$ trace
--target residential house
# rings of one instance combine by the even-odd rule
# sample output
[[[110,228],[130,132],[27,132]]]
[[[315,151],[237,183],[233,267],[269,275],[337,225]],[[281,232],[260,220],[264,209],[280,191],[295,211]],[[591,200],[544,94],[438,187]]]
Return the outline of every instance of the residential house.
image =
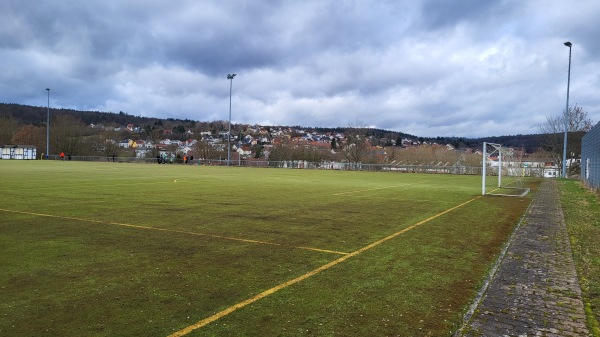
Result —
[[[243,158],[251,155],[252,153],[252,148],[249,146],[243,146],[239,148],[238,148],[236,152]]]
[[[130,148],[131,142],[131,140],[129,139],[124,139],[126,140],[121,140],[118,144],[119,147],[124,148]]]
[[[183,145],[185,146],[179,146],[176,151],[178,153],[184,154],[187,155],[194,150],[192,147]]]
[[[147,158],[150,153],[151,155],[152,151],[152,150],[148,148],[142,147],[135,149],[136,158]]]
[[[197,140],[195,139],[190,139],[186,140],[185,144],[186,146],[190,146],[190,147],[195,145],[197,144]]]
[[[135,140],[132,145],[133,148],[138,149],[145,149],[147,148],[146,143],[144,140]]]

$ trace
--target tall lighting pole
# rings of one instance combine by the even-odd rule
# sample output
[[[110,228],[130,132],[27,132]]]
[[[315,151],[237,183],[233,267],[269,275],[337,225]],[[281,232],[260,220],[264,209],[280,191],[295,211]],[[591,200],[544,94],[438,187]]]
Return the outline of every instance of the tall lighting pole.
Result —
[[[231,129],[231,116],[232,88],[232,81],[236,75],[237,74],[228,74],[226,78],[230,80],[230,97],[229,112],[228,141],[228,145],[227,166],[231,165],[230,164],[230,153],[231,145],[230,147]]]
[[[49,99],[50,89],[48,88],[46,88],[47,92],[47,98],[48,96],[47,105],[47,123],[46,142],[46,159],[50,158],[49,157],[49,136],[50,132],[49,107]]]
[[[569,61],[568,72],[567,93],[566,104],[564,120],[564,135],[563,154],[562,177],[566,179],[566,165],[567,161],[566,157],[567,149],[567,140],[568,126],[570,117],[569,110],[569,98],[570,80],[571,58],[572,42],[566,42],[563,44],[569,48]]]

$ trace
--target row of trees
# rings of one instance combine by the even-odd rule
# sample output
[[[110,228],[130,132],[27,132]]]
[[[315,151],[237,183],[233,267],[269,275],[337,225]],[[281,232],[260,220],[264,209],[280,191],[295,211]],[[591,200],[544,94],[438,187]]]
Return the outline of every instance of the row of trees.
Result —
[[[121,126],[112,122],[93,129],[76,114],[52,110],[51,114],[50,149],[52,154],[63,152],[78,156],[98,156],[127,155],[127,153],[116,144],[107,140],[119,141],[125,139],[138,139],[149,140],[156,144],[163,139],[165,130],[170,130],[169,138],[183,141],[191,137],[185,131],[194,128],[200,132],[213,129],[218,132],[223,129],[224,122],[220,121],[208,123],[197,123],[193,121],[158,120],[146,120],[147,124],[142,124],[141,130],[132,132]],[[37,146],[40,157],[46,148],[46,125],[44,117],[43,122],[25,123],[21,120],[16,118],[6,111],[0,111],[0,145],[9,144],[32,145]],[[109,115],[122,116],[120,114],[95,113],[101,115]],[[184,127],[181,123],[186,123]]]
[[[372,163],[390,163],[420,165],[451,165],[455,163],[468,161],[470,165],[479,165],[481,160],[477,155],[471,154],[467,151],[450,151],[444,146],[423,146],[405,149],[395,146],[389,146],[385,148],[373,146],[373,137],[368,136],[370,129],[362,124],[357,124],[338,131],[346,135],[345,139],[334,138],[330,144],[324,143],[317,147],[291,141],[288,137],[283,137],[273,145],[267,146],[260,142],[252,147],[252,157],[277,161],[308,161],[312,162],[329,161],[342,161]],[[119,133],[114,131],[103,131],[99,133],[94,133],[89,130],[82,133],[67,133],[63,126],[71,130],[80,130],[84,129],[81,123],[75,123],[69,116],[54,119],[52,123],[56,137],[52,137],[52,148],[56,151],[62,151],[76,155],[123,155],[126,150],[131,156],[134,151],[122,149],[112,142],[106,142],[106,139],[116,139]],[[192,154],[195,158],[210,159],[224,159],[227,155],[226,143],[216,144],[197,133],[194,137],[198,140]],[[44,133],[45,127],[41,127],[29,125],[22,128],[16,133],[12,143],[44,144]],[[155,144],[164,138],[163,131],[159,125],[147,125],[139,136],[151,141]],[[153,149],[148,155],[154,158],[158,153],[158,149]],[[245,134],[240,130],[236,140],[241,140]],[[70,141],[57,142],[59,137]],[[237,158],[237,154],[233,154],[233,158]],[[54,128],[59,129],[55,133]]]
[[[73,154],[90,154],[95,152],[94,149],[103,148],[103,142],[99,137],[95,137],[87,133],[85,128],[79,119],[73,117],[68,115],[57,115],[51,121],[52,132],[50,134],[50,145],[51,151],[56,153],[63,152]],[[2,143],[9,144],[22,144],[33,145],[43,151],[46,147],[46,126],[32,124],[28,124],[17,128],[12,134],[8,132],[9,128],[4,128]],[[14,126],[14,122],[3,116],[3,120]]]

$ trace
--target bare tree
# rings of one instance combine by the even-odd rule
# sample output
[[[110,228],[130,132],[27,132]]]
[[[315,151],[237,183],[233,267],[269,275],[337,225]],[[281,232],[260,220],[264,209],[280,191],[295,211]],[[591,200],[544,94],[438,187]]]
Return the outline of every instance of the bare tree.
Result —
[[[554,156],[550,152],[543,150],[539,150],[535,152],[534,152],[529,155],[527,159],[530,161],[535,162],[549,162],[554,160]]]
[[[104,144],[103,151],[103,155],[106,157],[115,156],[119,154],[120,149],[119,145],[113,140],[111,139],[105,139]]]
[[[11,140],[12,144],[19,145],[31,145],[35,146],[39,149],[45,148],[46,141],[45,136],[45,128],[40,127],[29,124],[21,127],[14,134]]]
[[[453,149],[449,149],[445,146],[439,145],[421,145],[419,146],[406,148],[401,150],[398,156],[398,161],[404,164],[413,165],[429,165],[450,166],[455,164],[460,161],[464,161],[465,159],[462,153]]]
[[[277,161],[292,160],[293,152],[293,146],[287,141],[282,140],[281,143],[274,145],[269,154],[269,160],[273,161]]]
[[[108,157],[113,155],[117,155],[119,151],[119,147],[116,141],[118,134],[118,132],[110,128],[106,128],[89,136],[85,137],[85,141],[88,153],[92,155],[102,155]]]
[[[196,144],[196,152],[201,159],[220,159],[225,157],[225,151],[222,149],[216,147],[212,144],[206,140],[199,140]]]
[[[109,157],[114,155],[118,155],[120,151],[120,148],[117,142],[120,139],[117,139],[117,132],[112,129],[105,129],[100,135],[104,145],[103,150],[103,156]]]
[[[475,166],[480,166],[482,165],[482,161],[483,159],[481,154],[474,152],[472,153],[468,153],[464,155],[465,160],[464,161],[465,165],[474,167]]]
[[[384,163],[388,164],[391,163],[397,163],[398,160],[399,162],[400,148],[396,146],[390,146],[385,148],[386,152],[386,156],[384,159]]]
[[[562,156],[564,143],[565,113],[558,116],[547,116],[546,121],[538,125],[539,132],[543,134],[542,141],[542,148],[548,152],[559,166],[562,167]],[[567,144],[567,158],[579,158],[581,150],[581,139],[585,133],[591,129],[593,125],[592,121],[588,117],[587,112],[582,107],[575,105],[569,109],[567,128],[568,133]]]
[[[360,121],[356,121],[355,123],[348,126],[345,131],[346,139],[342,152],[347,160],[351,162],[360,162],[365,158],[368,153],[370,145],[367,139],[368,128],[366,124]]]
[[[18,125],[17,121],[12,118],[8,113],[0,114],[0,145],[8,144],[12,140],[13,134],[17,131]]]
[[[163,136],[164,130],[160,128],[157,126],[147,126],[145,131],[147,135],[147,140],[149,140],[152,144],[152,149],[150,155],[153,158],[159,155],[159,150],[158,145],[163,138]]]
[[[84,125],[80,119],[66,114],[56,115],[51,124],[51,147],[56,153],[63,152],[74,155],[80,155],[84,152],[83,137]]]

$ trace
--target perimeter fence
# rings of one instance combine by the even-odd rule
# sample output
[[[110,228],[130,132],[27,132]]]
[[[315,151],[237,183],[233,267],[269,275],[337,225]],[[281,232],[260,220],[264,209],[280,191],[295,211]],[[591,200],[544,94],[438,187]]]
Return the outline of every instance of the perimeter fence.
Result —
[[[600,147],[600,122],[589,131],[589,132],[584,135],[582,139],[581,156],[581,179],[588,187],[596,190],[600,189],[600,153],[598,150]]]
[[[468,175],[482,175],[482,166],[444,165],[412,165],[390,164],[374,164],[343,162],[336,162],[324,161],[320,162],[298,161],[272,161],[245,159],[228,161],[223,159],[196,159],[188,161],[187,165],[225,166],[271,168],[304,169],[331,170],[358,171],[383,172],[414,173],[443,174]],[[159,164],[159,160],[155,158],[119,157],[87,156],[73,156],[62,159],[56,155],[48,157],[49,160],[100,162],[134,163]],[[508,171],[507,175],[530,177],[544,177],[544,167],[520,167]],[[161,160],[160,164],[185,164],[182,158],[168,158],[164,160]],[[487,166],[486,175],[497,176],[497,167]]]

